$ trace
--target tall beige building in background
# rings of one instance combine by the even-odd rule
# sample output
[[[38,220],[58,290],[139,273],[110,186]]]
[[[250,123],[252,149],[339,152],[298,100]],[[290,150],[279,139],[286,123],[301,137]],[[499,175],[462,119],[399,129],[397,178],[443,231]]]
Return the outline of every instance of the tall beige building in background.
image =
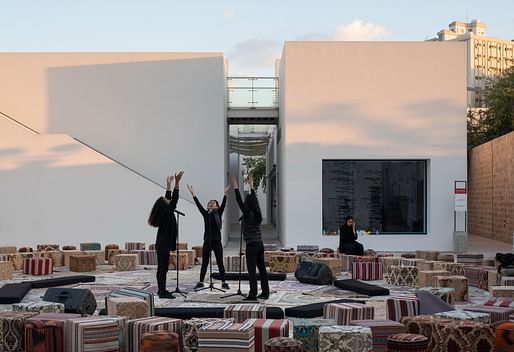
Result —
[[[483,101],[482,92],[492,78],[496,77],[509,67],[514,66],[514,40],[508,40],[495,38],[486,36],[486,25],[478,20],[473,20],[469,23],[455,21],[450,23],[448,29],[443,29],[437,33],[438,37],[430,40],[437,41],[465,41],[467,45],[468,60],[467,67],[468,96],[467,101],[469,108],[479,108],[483,107]]]

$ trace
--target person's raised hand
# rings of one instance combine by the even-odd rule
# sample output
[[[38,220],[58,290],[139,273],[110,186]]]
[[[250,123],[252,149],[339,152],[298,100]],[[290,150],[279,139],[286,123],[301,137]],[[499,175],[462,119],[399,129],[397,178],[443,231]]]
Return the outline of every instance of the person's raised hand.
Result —
[[[224,194],[226,195],[230,188],[230,185],[226,185],[224,189]]]

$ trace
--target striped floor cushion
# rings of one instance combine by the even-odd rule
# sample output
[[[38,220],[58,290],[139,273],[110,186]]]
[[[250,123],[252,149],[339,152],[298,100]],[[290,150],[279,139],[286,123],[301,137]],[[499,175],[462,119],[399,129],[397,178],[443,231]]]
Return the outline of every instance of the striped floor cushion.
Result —
[[[133,250],[129,253],[132,254],[137,254],[138,256],[138,260],[140,265],[157,265],[157,252],[153,250]]]
[[[199,329],[203,326],[210,323],[215,322],[227,322],[234,323],[234,319],[210,318],[205,318],[201,319],[197,318],[182,321],[181,333],[181,337],[183,352],[198,352],[198,337]]]
[[[481,265],[484,258],[484,254],[457,254],[457,263],[470,264],[477,265]]]
[[[514,286],[514,276],[501,276],[500,281],[500,285],[503,286]]]
[[[358,279],[367,281],[380,280],[382,279],[383,269],[383,265],[378,262],[354,262],[352,265],[352,279]]]
[[[217,352],[221,351],[226,352],[231,352],[254,351],[254,329],[252,323],[244,323],[215,322],[204,325],[199,331],[198,341],[199,351],[204,352]]]
[[[301,342],[293,338],[285,337],[274,337],[265,342],[265,352],[303,352],[303,346]]]
[[[151,331],[143,334],[141,338],[140,352],[179,352],[179,335],[173,332],[165,331]]]
[[[293,337],[302,343],[304,352],[319,352],[319,331],[320,327],[325,326],[330,326],[338,324],[334,319],[295,319],[293,322]]]
[[[322,326],[319,330],[319,352],[348,351],[354,351],[358,349],[359,352],[371,352],[373,348],[372,337],[372,333],[370,327],[356,326]]]
[[[487,306],[493,306],[507,308],[514,308],[514,297],[491,297],[482,305]]]
[[[226,271],[228,271],[239,272],[240,260],[240,256],[238,255],[235,255],[231,256],[225,256],[223,259],[223,263]],[[242,272],[247,271],[246,264],[246,256],[242,254],[241,259],[241,270]]]
[[[428,352],[429,339],[425,336],[417,334],[405,333],[402,333],[389,336],[387,340],[387,351],[392,352]]]
[[[120,337],[122,333],[119,321],[110,317],[86,317],[82,318],[77,318],[66,320],[64,333],[65,339],[65,351],[83,352],[87,351],[104,352],[116,351],[120,349]]]
[[[57,313],[42,313],[26,320],[25,323],[25,352],[65,352],[64,337],[64,322],[69,319],[80,318],[81,314]]]
[[[145,250],[145,243],[139,242],[126,242],[124,248],[125,246],[125,250],[129,252],[133,250]]]
[[[386,318],[393,321],[401,321],[402,318],[405,317],[415,316],[420,314],[419,299],[414,295],[406,295],[404,296],[393,296],[388,298],[386,302]]]
[[[387,352],[387,338],[391,335],[402,333],[406,333],[406,329],[404,325],[398,322],[390,320],[351,320],[350,325],[362,326],[370,328],[372,333],[373,347],[373,352]]]
[[[496,322],[509,319],[510,314],[514,313],[514,307],[498,307],[494,306],[474,305],[466,306],[462,309],[466,311],[487,313],[490,314],[491,319],[490,322],[492,324]]]
[[[323,314],[324,319],[335,319],[338,325],[349,325],[351,320],[367,320],[374,319],[374,306],[366,306],[365,304],[355,303],[330,303],[324,305]]]
[[[283,320],[267,319],[249,319],[244,322],[246,323],[253,324],[254,330],[255,348],[255,352],[264,352],[264,348],[265,342],[272,338],[277,337],[289,337],[289,322],[287,319]]]
[[[49,258],[36,257],[32,258],[24,258],[23,270],[24,274],[28,274],[37,276],[42,275],[48,275],[53,273],[53,261]]]
[[[341,254],[342,267],[342,271],[347,272],[351,272],[353,268],[353,260],[356,256],[353,255]]]
[[[128,321],[126,327],[126,348],[127,352],[138,352],[141,344],[141,337],[144,333],[152,331],[165,331],[177,333],[180,337],[182,320],[162,317],[147,317]]]
[[[225,307],[224,312],[224,318],[233,318],[236,323],[242,323],[249,319],[266,319],[266,310],[264,305],[258,304],[230,304]]]

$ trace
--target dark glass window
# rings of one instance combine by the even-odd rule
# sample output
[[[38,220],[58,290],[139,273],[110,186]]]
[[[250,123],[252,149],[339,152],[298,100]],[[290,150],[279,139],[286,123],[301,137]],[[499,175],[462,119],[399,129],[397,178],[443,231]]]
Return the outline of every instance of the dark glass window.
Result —
[[[426,234],[427,160],[322,160],[322,192],[323,234],[335,235],[347,215],[352,215],[356,223],[356,229],[381,234]]]

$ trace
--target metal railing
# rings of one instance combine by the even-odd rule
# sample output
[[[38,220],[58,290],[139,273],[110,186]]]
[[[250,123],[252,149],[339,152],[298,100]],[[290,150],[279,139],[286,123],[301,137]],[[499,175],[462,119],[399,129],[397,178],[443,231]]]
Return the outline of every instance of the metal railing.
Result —
[[[252,109],[267,108],[278,108],[278,77],[227,77],[227,108],[248,108]]]

